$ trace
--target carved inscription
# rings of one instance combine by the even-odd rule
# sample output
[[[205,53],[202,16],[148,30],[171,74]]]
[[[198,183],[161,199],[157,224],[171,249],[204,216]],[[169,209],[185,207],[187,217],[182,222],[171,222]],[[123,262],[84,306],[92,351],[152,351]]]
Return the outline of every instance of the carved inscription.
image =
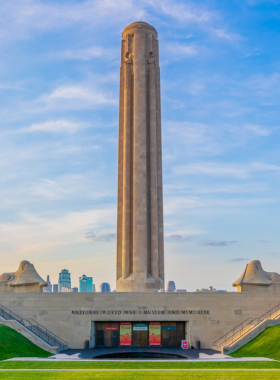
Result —
[[[207,310],[72,310],[71,314],[80,315],[88,314],[91,315],[125,315],[176,315],[180,314],[187,315],[209,315],[211,311]]]

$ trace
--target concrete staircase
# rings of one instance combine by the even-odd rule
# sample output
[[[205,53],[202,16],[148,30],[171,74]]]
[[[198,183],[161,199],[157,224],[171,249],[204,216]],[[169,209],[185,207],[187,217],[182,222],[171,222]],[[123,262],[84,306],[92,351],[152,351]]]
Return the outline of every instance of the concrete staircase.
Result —
[[[46,350],[53,353],[57,353],[69,348],[67,344],[64,340],[60,338],[32,319],[25,319],[20,317],[16,314],[2,305],[0,305],[0,324],[8,326],[14,329],[20,333],[33,342],[33,343]]]
[[[262,332],[268,327],[274,326],[280,324],[280,305],[278,305],[273,308],[258,318],[249,318],[223,336],[213,343],[213,347],[218,350],[219,350],[224,354],[229,354],[235,351],[249,342]]]

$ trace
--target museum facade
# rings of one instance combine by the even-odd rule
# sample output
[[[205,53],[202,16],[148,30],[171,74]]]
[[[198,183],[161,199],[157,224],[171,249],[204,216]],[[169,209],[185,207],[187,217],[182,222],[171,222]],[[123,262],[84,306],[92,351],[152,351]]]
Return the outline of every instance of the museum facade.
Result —
[[[260,292],[198,293],[78,293],[11,292],[1,293],[1,304],[21,317],[27,319],[31,318],[67,342],[70,348],[83,349],[85,341],[89,340],[90,347],[113,347],[127,345],[138,347],[146,347],[154,345],[165,347],[179,347],[183,338],[189,341],[189,346],[196,346],[196,340],[200,340],[202,348],[215,348],[214,342],[235,327],[249,318],[258,318],[279,303],[280,292],[276,288],[274,291]]]

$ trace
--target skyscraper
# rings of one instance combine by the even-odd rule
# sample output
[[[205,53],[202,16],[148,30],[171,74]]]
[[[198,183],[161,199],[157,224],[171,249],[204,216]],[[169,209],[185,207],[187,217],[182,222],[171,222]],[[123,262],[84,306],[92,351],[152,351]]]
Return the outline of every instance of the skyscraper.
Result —
[[[87,277],[86,275],[82,275],[84,276],[79,277],[79,292],[92,292],[93,288],[93,281],[92,277]]]
[[[59,273],[58,286],[58,291],[61,292],[62,290],[62,288],[67,288],[71,289],[71,275],[68,270],[64,269]]]
[[[47,279],[46,282],[48,285],[49,286],[45,287],[43,291],[46,292],[52,292],[52,285],[50,281],[49,275],[47,275]]]
[[[176,286],[174,281],[169,281],[167,284],[166,291],[170,292],[174,292],[176,290]]]
[[[53,292],[58,292],[58,284],[53,284]]]
[[[123,32],[121,46],[120,91],[119,116],[119,147],[118,170],[118,209],[117,232],[117,291],[131,291],[135,292],[156,291],[164,287],[164,259],[163,226],[162,166],[160,80],[159,55],[157,32],[155,28],[144,22],[135,22],[126,27]]]
[[[99,291],[102,292],[111,292],[111,289],[109,283],[103,282],[104,283],[100,284]]]

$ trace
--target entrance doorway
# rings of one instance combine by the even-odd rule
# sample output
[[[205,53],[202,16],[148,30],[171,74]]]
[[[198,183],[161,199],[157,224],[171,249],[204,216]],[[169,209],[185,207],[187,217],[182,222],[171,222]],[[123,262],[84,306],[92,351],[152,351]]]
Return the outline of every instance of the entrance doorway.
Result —
[[[95,347],[120,347],[124,346],[145,347],[181,347],[181,341],[185,339],[185,322],[109,322],[95,322]]]
[[[99,347],[118,347],[119,345],[119,323],[117,322],[96,322],[96,346]]]
[[[148,323],[133,323],[132,338],[132,345],[138,347],[147,347],[148,345]]]
[[[162,322],[162,346],[167,347],[180,347],[181,345],[181,341],[185,339],[185,323],[183,322]]]

